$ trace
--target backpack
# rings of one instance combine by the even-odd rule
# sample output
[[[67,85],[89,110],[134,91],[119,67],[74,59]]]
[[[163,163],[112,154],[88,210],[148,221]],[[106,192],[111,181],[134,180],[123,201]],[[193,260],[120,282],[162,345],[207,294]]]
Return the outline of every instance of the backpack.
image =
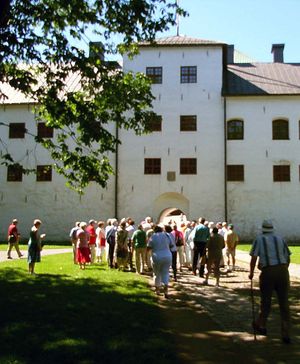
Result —
[[[178,234],[180,233],[176,234],[176,236],[175,240],[176,246],[182,246],[183,244],[183,240],[180,234]]]

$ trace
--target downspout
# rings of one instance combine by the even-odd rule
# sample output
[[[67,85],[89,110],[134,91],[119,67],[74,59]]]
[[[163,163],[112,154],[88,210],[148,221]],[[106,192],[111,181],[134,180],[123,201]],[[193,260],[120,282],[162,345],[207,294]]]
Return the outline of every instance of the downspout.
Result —
[[[224,97],[224,217],[226,222],[227,222],[228,216],[228,203],[227,184],[227,120],[227,100],[225,95]]]
[[[114,216],[117,220],[118,218],[118,190],[119,178],[118,180],[119,174],[119,166],[118,168],[119,162],[119,142],[118,144],[119,137],[119,133],[118,122],[116,122],[116,128],[115,133],[117,141],[116,145],[115,160],[115,197]]]

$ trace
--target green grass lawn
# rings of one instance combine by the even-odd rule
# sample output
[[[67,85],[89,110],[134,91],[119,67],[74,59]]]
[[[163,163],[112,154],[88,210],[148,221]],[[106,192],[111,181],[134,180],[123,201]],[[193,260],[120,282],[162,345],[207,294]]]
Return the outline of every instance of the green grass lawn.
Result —
[[[1,292],[0,309],[0,340],[1,344],[0,363],[26,364],[31,363],[68,363],[72,364],[115,363],[177,363],[173,333],[169,332],[163,325],[162,313],[152,292],[149,288],[147,278],[131,273],[119,272],[115,270],[109,270],[106,265],[90,266],[84,271],[72,263],[72,255],[68,253],[42,257],[42,262],[36,265],[37,276],[29,276],[27,272],[27,264],[25,260],[6,261],[0,264],[0,288]]]
[[[300,246],[289,246],[289,248],[292,254],[291,257],[291,262],[296,264],[300,264]],[[239,244],[237,248],[238,249],[244,251],[250,252],[251,246],[251,244]]]

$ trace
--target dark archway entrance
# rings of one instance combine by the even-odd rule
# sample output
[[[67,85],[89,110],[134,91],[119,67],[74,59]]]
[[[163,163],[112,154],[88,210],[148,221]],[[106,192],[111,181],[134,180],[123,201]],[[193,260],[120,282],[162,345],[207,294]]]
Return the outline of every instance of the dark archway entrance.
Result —
[[[180,209],[176,207],[170,207],[172,208],[167,208],[161,212],[160,216],[159,217],[159,222],[162,223],[167,224],[171,222],[173,223],[175,222],[179,227],[182,222],[186,222],[187,219],[186,216],[185,212]]]

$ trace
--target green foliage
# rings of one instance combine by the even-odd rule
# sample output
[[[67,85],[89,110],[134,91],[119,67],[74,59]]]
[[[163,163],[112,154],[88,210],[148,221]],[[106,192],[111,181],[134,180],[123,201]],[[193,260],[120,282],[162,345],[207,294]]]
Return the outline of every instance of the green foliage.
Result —
[[[291,257],[291,262],[296,264],[300,264],[300,246],[297,246],[289,245],[289,248],[292,254]],[[237,248],[238,249],[243,251],[250,252],[252,244],[239,244]]]
[[[110,126],[114,124],[119,128],[132,129],[137,134],[147,133],[149,121],[153,114],[151,111],[153,98],[149,80],[142,74],[124,74],[116,62],[106,62],[103,58],[103,48],[106,54],[127,53],[132,56],[138,52],[137,42],[148,40],[153,41],[156,33],[167,30],[170,25],[174,25],[176,12],[182,15],[187,14],[171,0],[77,0],[60,1],[51,0],[6,0],[2,9],[3,15],[0,25],[0,82],[4,82],[29,97],[39,106],[36,111],[38,120],[42,120],[55,129],[55,138],[51,140],[36,138],[36,142],[42,144],[50,153],[55,162],[55,169],[67,178],[68,184],[80,192],[92,180],[104,187],[113,170],[109,163],[108,152],[115,152],[119,142]],[[93,44],[89,55],[86,55],[77,44],[87,39],[86,32],[92,28],[103,44]],[[114,43],[114,36],[118,36],[121,40],[119,45]],[[0,88],[0,98],[6,97]],[[9,152],[5,151],[4,155],[8,156]]]

